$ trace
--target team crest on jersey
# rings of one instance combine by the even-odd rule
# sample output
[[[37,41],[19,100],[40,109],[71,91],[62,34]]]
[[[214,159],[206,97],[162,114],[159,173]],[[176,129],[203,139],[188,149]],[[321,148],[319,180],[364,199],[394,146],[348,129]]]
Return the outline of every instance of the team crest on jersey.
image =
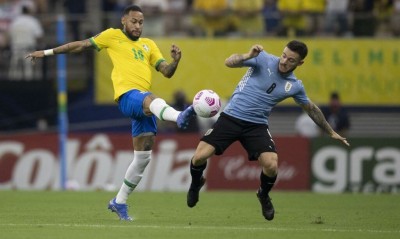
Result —
[[[141,45],[143,46],[144,50],[148,52],[149,51],[149,47],[145,44]]]
[[[285,92],[289,92],[291,90],[292,86],[292,84],[288,82],[286,82],[285,87]]]

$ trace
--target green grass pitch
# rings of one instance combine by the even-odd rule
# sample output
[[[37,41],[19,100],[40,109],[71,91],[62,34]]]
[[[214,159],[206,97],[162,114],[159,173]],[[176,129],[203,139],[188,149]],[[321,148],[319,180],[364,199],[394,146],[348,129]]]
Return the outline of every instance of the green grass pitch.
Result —
[[[267,221],[262,217],[259,204],[254,192],[201,192],[200,201],[195,208],[187,208],[186,203],[186,193],[160,192],[135,192],[129,199],[129,213],[136,219],[132,222],[119,221],[116,215],[107,210],[107,203],[116,194],[111,192],[56,192],[0,191],[0,239],[38,238],[42,239],[51,238],[69,239],[106,238],[124,239],[143,238],[205,239],[220,238],[291,238],[338,238],[342,239],[351,238],[375,239],[400,238],[400,194],[319,194],[304,192],[272,192],[271,196],[276,209],[275,220]]]

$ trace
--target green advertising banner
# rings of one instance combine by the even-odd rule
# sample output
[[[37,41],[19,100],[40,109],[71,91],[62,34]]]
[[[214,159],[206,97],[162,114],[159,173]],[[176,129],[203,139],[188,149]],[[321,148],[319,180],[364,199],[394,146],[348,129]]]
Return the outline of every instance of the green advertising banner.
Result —
[[[341,95],[342,99],[345,104],[357,106],[400,106],[400,81],[398,77],[400,73],[400,40],[350,39],[302,39],[308,44],[309,53],[304,64],[296,70],[296,76],[303,81],[310,98],[318,104],[326,104],[332,91],[338,91]],[[245,72],[247,68],[237,69],[227,68],[224,64],[225,59],[234,53],[246,53],[254,43],[262,44],[267,52],[280,56],[284,47],[288,41],[287,39],[154,39],[158,45],[167,61],[171,60],[169,50],[172,44],[176,44],[182,49],[182,58],[176,74],[170,79],[165,78],[159,73],[153,70],[153,85],[151,92],[169,101],[176,90],[184,90],[190,99],[201,89],[211,89],[215,91],[223,98],[229,97]],[[103,51],[96,55],[96,103],[101,104],[113,103],[113,90],[110,77],[112,66],[104,49]],[[288,105],[295,105],[294,101],[290,99],[282,103]]]
[[[311,160],[311,188],[313,192],[332,193],[350,192],[373,193],[400,193],[400,138],[365,138],[359,139],[353,138],[349,140],[352,147],[348,148],[339,143],[334,142],[329,138],[321,138],[312,141],[311,152],[312,155]]]

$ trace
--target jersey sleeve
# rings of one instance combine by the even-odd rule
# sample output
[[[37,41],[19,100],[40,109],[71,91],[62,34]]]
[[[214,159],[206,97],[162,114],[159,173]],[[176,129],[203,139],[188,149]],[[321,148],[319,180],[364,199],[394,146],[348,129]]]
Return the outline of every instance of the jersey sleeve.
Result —
[[[89,39],[91,43],[96,49],[98,51],[99,51],[104,48],[107,48],[111,38],[112,33],[112,29],[110,28],[94,36]]]
[[[293,96],[294,99],[296,103],[302,105],[307,104],[309,103],[309,99],[306,94],[304,86],[301,80],[298,80],[298,84],[300,85],[298,92],[294,95]]]
[[[256,57],[249,59],[243,62],[243,66],[252,67],[256,66],[257,64],[257,57]]]
[[[154,41],[150,41],[151,47],[150,64],[152,66],[156,69],[157,69],[159,64],[165,60],[161,52],[158,47]]]
[[[262,51],[258,56],[247,60],[243,62],[243,65],[249,67],[255,67],[260,62],[268,62],[270,56],[264,51]]]

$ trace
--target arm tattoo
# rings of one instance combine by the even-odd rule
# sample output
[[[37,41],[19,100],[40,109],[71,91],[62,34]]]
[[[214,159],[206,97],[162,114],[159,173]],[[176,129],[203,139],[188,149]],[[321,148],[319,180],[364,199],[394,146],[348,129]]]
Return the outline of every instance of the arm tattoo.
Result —
[[[244,58],[242,54],[234,54],[232,55],[228,58],[227,58],[225,62],[226,66],[233,67],[237,67],[242,66],[242,64],[244,60]]]
[[[329,124],[326,120],[323,114],[319,108],[313,103],[311,103],[307,108],[306,106],[306,110],[310,118],[322,129],[328,134],[331,135],[333,132],[333,130]]]
[[[69,53],[78,53],[91,47],[91,44],[89,40],[82,40],[84,41],[80,41],[70,42],[55,48],[54,47],[54,52],[58,54]]]
[[[176,61],[174,61],[169,64],[161,65],[160,70],[160,71],[164,76],[169,78],[173,76],[177,68],[178,64],[178,62]]]

